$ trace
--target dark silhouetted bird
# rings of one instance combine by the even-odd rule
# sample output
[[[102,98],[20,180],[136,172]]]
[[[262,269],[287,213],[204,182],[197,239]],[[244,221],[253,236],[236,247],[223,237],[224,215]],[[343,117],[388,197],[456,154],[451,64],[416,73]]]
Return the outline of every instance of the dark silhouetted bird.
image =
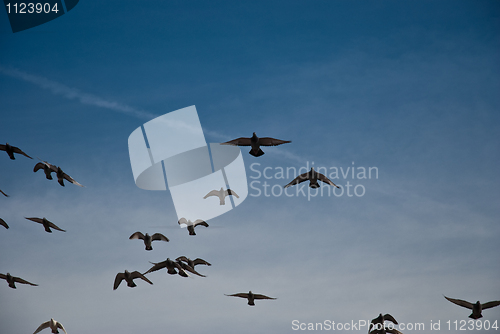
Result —
[[[34,286],[38,286],[37,284],[31,283],[21,278],[10,275],[10,273],[5,274],[7,275],[1,274],[0,275],[0,279],[5,279],[8,283],[9,287],[16,289],[15,283],[27,284],[30,285]]]
[[[402,334],[401,332],[393,328],[387,328],[384,324],[385,321],[393,322],[394,324],[398,324],[398,323],[394,317],[389,314],[382,315],[381,312],[378,317],[373,319],[372,320],[368,331],[369,331],[370,334],[384,334],[388,333],[395,334]]]
[[[156,271],[166,268],[167,269],[167,273],[171,275],[179,274],[180,276],[187,277],[189,276],[182,267],[179,263],[173,261],[169,258],[165,259],[167,260],[158,263],[150,262],[154,265],[149,270],[144,273],[145,274]]]
[[[254,300],[261,299],[270,299],[274,300],[278,298],[274,298],[259,294],[255,294],[251,292],[253,291],[249,291],[248,293],[239,293],[228,295],[225,296],[231,296],[243,298],[248,299],[248,305],[254,306]]]
[[[295,185],[308,180],[310,181],[309,187],[314,188],[319,188],[320,186],[318,182],[318,180],[326,183],[335,187],[340,188],[330,180],[324,175],[314,170],[314,168],[311,168],[311,170],[296,177],[296,178],[286,185],[283,187],[286,188]]]
[[[162,234],[160,233],[154,233],[151,237],[147,232],[144,236],[141,232],[135,232],[128,238],[131,240],[136,239],[140,239],[144,241],[146,251],[147,250],[151,250],[153,249],[151,245],[152,241],[161,240],[159,241],[164,241],[168,242],[170,240]]]
[[[224,205],[225,203],[225,197],[231,195],[235,196],[236,198],[240,198],[239,197],[234,191],[234,190],[229,189],[225,190],[224,191],[222,187],[221,188],[220,190],[214,190],[210,191],[207,195],[205,195],[204,199],[209,198],[207,197],[214,196],[219,197],[220,201],[220,205]]]
[[[49,228],[52,228],[59,231],[66,232],[66,231],[60,228],[51,222],[46,219],[45,217],[41,218],[33,217],[31,218],[25,217],[26,219],[42,224],[44,227],[46,232],[51,233],[52,233],[51,229]]]
[[[9,227],[7,223],[2,219],[0,217],[0,225],[4,226],[7,230]]]
[[[33,334],[35,334],[43,330],[43,329],[50,328],[53,334],[55,334],[59,333],[58,329],[61,329],[64,333],[68,334],[67,333],[63,326],[60,322],[58,322],[52,318],[51,317],[50,321],[43,323],[39,326]]]
[[[6,151],[10,158],[10,159],[15,160],[15,158],[14,153],[19,154],[21,154],[31,159],[34,159],[28,155],[20,149],[17,147],[9,145],[9,143],[4,144],[6,145],[0,144],[0,150],[5,151]]]
[[[1,190],[0,189],[0,193],[2,193],[5,197],[9,197],[9,195],[8,195],[4,192]]]
[[[56,173],[58,179],[58,183],[62,186],[65,186],[64,181],[65,180],[66,180],[78,186],[83,187],[85,187],[79,183],[70,176],[64,172],[63,172],[61,168],[42,160],[41,162],[37,163],[34,167],[34,172],[36,172],[41,169],[43,169],[47,179],[52,180],[53,178],[52,179],[51,173]]]
[[[208,223],[200,219],[198,219],[193,222],[184,218],[181,218],[178,222],[179,225],[183,225],[183,224],[187,226],[187,230],[189,231],[189,235],[196,235],[195,231],[195,227],[199,225],[207,227],[209,227]]]
[[[208,262],[200,258],[196,258],[195,260],[192,260],[188,258],[185,256],[181,256],[177,258],[176,261],[183,261],[193,268],[197,265],[205,265],[210,266],[212,265]]]
[[[453,303],[458,305],[472,310],[472,314],[469,315],[469,318],[476,319],[482,318],[482,310],[483,310],[494,307],[500,305],[500,301],[493,301],[482,304],[478,301],[474,304],[471,303],[463,300],[449,298],[445,296],[444,296],[447,300]]]
[[[136,287],[136,284],[132,281],[135,279],[140,278],[145,281],[151,284],[152,285],[153,283],[142,274],[140,272],[136,271],[131,272],[130,274],[126,269],[124,273],[118,273],[115,278],[113,289],[114,290],[116,290],[119,286],[123,279],[127,282],[127,286],[130,287]]]
[[[243,137],[226,142],[220,144],[224,145],[243,146],[250,146],[253,148],[248,152],[252,155],[256,157],[262,156],[265,153],[261,150],[260,146],[275,146],[291,142],[292,141],[287,141],[266,137],[261,138],[257,137],[256,133],[254,132],[252,137],[250,138]]]

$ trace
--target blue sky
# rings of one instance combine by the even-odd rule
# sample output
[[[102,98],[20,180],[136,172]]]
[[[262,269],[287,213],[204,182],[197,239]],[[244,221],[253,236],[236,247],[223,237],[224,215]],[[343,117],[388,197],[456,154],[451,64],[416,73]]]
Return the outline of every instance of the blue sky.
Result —
[[[171,332],[200,333],[293,333],[292,321],[308,322],[369,320],[381,313],[390,313],[401,323],[440,321],[468,320],[469,311],[445,300],[442,295],[472,301],[499,300],[499,218],[500,108],[500,4],[496,1],[355,1],[269,1],[265,2],[193,1],[81,1],[71,12],[43,25],[13,35],[5,12],[0,14],[0,142],[18,146],[30,155],[58,165],[87,188],[67,184],[64,188],[32,170],[36,161],[19,156],[13,161],[0,151],[0,188],[11,197],[0,199],[0,215],[11,227],[0,231],[0,273],[10,273],[40,285],[36,287],[20,285],[15,291],[0,281],[0,332],[28,333],[52,317],[61,322],[71,334],[98,330],[103,333]],[[126,141],[131,132],[154,117],[195,104],[208,142],[220,142],[253,134],[293,141],[289,144],[265,149],[266,155],[255,159],[242,149],[248,177],[256,175],[249,167],[256,162],[253,169],[299,167],[309,164],[328,167],[378,167],[378,180],[340,179],[332,181],[344,187],[347,182],[365,187],[364,197],[251,196],[234,210],[209,221],[210,226],[191,238],[178,224],[170,193],[141,190],[134,185]],[[138,288],[111,290],[115,274],[126,269],[146,272],[150,264],[182,255],[203,258],[214,265],[199,270],[208,277],[183,278],[159,272],[149,274],[154,286],[138,281]],[[151,253],[127,238],[135,231],[163,233],[172,241],[153,245]],[[250,290],[279,298],[249,307],[245,301],[223,295]],[[49,234],[23,218],[45,216],[68,232]],[[500,321],[500,307],[484,311],[483,320]],[[269,185],[285,185],[289,180],[269,179]]]

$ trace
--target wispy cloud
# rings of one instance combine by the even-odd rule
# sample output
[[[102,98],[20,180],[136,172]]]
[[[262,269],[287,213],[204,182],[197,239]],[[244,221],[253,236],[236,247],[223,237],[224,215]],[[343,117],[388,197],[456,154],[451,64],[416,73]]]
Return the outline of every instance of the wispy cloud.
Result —
[[[76,88],[73,88],[47,78],[30,74],[13,68],[6,68],[0,65],[0,73],[21,80],[31,83],[41,88],[51,91],[53,94],[62,96],[67,99],[75,99],[84,104],[91,105],[119,112],[144,119],[149,119],[157,117],[158,115],[132,107],[128,105],[114,101],[107,100],[95,95],[84,92]]]

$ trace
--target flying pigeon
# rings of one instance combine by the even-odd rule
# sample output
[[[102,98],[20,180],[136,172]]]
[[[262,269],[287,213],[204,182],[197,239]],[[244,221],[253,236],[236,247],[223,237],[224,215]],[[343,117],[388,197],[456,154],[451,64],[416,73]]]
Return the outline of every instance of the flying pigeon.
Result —
[[[151,237],[147,232],[144,236],[141,232],[135,232],[128,238],[131,240],[136,239],[140,239],[144,241],[146,251],[147,250],[151,250],[153,249],[151,245],[152,241],[154,241],[159,240],[168,242],[170,240],[162,234],[160,233],[154,233]]]
[[[44,227],[46,232],[51,233],[52,233],[51,229],[49,228],[52,228],[59,231],[66,232],[66,231],[60,228],[51,222],[46,219],[45,217],[41,218],[34,217],[30,218],[25,217],[26,219],[42,224]]]
[[[259,299],[272,299],[274,300],[278,298],[274,298],[259,294],[255,294],[250,291],[247,293],[238,293],[230,295],[225,295],[227,296],[231,296],[244,298],[248,299],[248,305],[253,306],[255,305],[254,300]]]
[[[309,187],[314,188],[319,188],[320,186],[318,182],[318,180],[338,188],[341,188],[335,184],[324,175],[314,170],[314,168],[311,168],[311,170],[296,177],[296,178],[286,185],[283,187],[286,188],[295,185],[308,180],[310,181]]]
[[[151,262],[154,266],[144,273],[145,274],[159,270],[165,268],[167,269],[167,273],[171,275],[179,274],[180,276],[187,277],[189,276],[182,267],[179,263],[173,261],[169,258],[168,257],[165,261],[157,263]]]
[[[178,222],[179,225],[183,225],[181,224],[187,225],[187,228],[189,232],[189,235],[196,235],[195,231],[195,227],[199,225],[207,227],[210,226],[206,222],[200,219],[198,219],[193,222],[184,218],[181,218]]]
[[[51,320],[41,324],[36,330],[33,334],[35,334],[43,330],[43,329],[50,328],[52,332],[52,333],[57,334],[58,332],[59,334],[58,329],[61,329],[64,333],[68,334],[67,333],[62,324],[51,318]]]
[[[483,310],[494,307],[500,305],[500,301],[493,301],[482,304],[478,301],[474,304],[471,303],[463,300],[449,298],[445,296],[444,296],[447,300],[453,303],[458,305],[472,310],[472,314],[469,315],[469,318],[476,319],[482,318],[482,310]]]
[[[4,192],[1,190],[0,189],[0,193],[2,193],[5,197],[9,197],[9,195],[8,195]]]
[[[85,187],[79,183],[70,176],[64,172],[62,170],[60,167],[53,165],[45,161],[41,161],[34,166],[34,172],[36,172],[41,169],[43,169],[47,179],[52,180],[51,172],[52,174],[52,172],[56,173],[58,179],[58,183],[62,186],[65,186],[64,181],[65,180],[66,180],[78,186],[83,187]]]
[[[208,262],[200,258],[196,258],[195,260],[192,260],[188,258],[185,256],[181,256],[177,258],[176,261],[182,261],[186,262],[189,266],[193,268],[197,265],[205,265],[210,266],[212,265]]]
[[[225,190],[224,191],[222,187],[221,188],[220,190],[213,190],[208,193],[204,198],[205,199],[211,196],[214,196],[219,197],[220,201],[220,205],[225,205],[225,197],[231,195],[235,196],[236,198],[240,198],[239,197],[234,190],[229,189]]]
[[[34,286],[38,286],[37,284],[31,283],[21,278],[12,276],[8,272],[6,275],[2,274],[0,274],[0,279],[5,279],[8,283],[9,287],[16,289],[15,283],[27,284],[30,285]]]
[[[7,230],[9,227],[7,223],[2,219],[0,217],[0,225],[4,226]]]
[[[114,283],[113,290],[116,290],[119,286],[123,279],[127,282],[127,286],[132,287],[136,287],[136,284],[132,281],[135,279],[140,278],[145,281],[151,284],[152,285],[153,283],[142,274],[138,271],[134,271],[131,273],[126,270],[124,271],[126,272],[122,273],[121,272],[116,275]]]
[[[248,152],[252,155],[256,157],[262,156],[264,153],[260,148],[260,146],[275,146],[291,142],[292,141],[287,141],[266,137],[261,138],[257,137],[256,133],[254,132],[252,137],[250,138],[243,137],[232,140],[221,144],[222,145],[245,146],[250,146],[253,148]]]
[[[401,332],[393,328],[387,328],[383,325],[385,321],[393,322],[394,324],[398,324],[398,323],[394,317],[389,314],[382,315],[381,312],[378,317],[373,319],[372,320],[369,329],[369,333],[372,334],[384,334],[388,333],[395,334],[402,334]]]
[[[15,158],[14,153],[21,154],[31,159],[34,159],[28,155],[20,149],[17,147],[9,145],[9,143],[4,144],[6,145],[0,144],[0,150],[5,151],[6,151],[9,156],[11,160],[15,160]]]

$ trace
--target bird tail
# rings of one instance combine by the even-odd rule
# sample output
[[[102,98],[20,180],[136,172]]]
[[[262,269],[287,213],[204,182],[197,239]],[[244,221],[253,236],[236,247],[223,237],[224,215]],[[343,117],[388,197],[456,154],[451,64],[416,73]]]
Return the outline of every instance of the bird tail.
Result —
[[[258,151],[254,151],[252,148],[252,151],[251,149],[249,153],[254,156],[257,157],[261,156],[265,154],[262,150],[263,149],[259,148]]]

